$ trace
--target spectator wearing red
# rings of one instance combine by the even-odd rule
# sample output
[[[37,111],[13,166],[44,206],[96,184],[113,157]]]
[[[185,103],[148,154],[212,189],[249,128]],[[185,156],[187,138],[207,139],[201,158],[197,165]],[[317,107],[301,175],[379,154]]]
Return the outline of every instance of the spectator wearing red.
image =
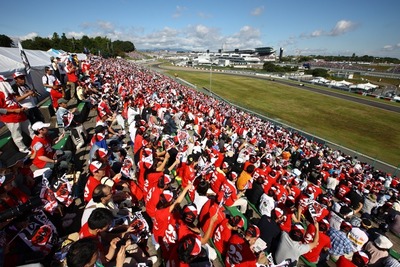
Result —
[[[339,267],[365,267],[370,265],[368,265],[369,261],[369,257],[368,254],[362,251],[359,251],[355,253],[354,254],[351,261],[344,256],[339,257],[339,258],[336,262],[336,266]]]
[[[174,201],[174,194],[169,190],[164,190],[160,197],[159,203],[157,203],[155,216],[153,220],[154,223],[153,228],[153,232],[154,240],[156,246],[161,246],[162,254],[165,259],[168,254],[175,245],[177,240],[176,220],[176,216],[174,212],[175,207],[181,203],[187,193],[191,188],[193,184],[189,183],[180,194]]]
[[[243,227],[244,226],[244,222],[243,218],[237,215],[232,217],[224,219],[217,227],[213,235],[213,241],[216,249],[221,253],[223,259],[224,258],[225,258],[228,248],[228,242],[230,238],[238,229]]]
[[[33,137],[34,133],[32,132],[31,125],[24,111],[25,109],[17,102],[15,94],[10,85],[6,80],[4,76],[0,75],[0,108],[7,111],[4,113],[0,114],[0,121],[4,123],[9,130],[12,138],[14,142],[18,148],[20,152],[25,153],[30,153],[30,151],[24,143],[23,141],[22,132],[26,133],[28,136]]]
[[[229,240],[228,245],[229,249],[227,252],[225,259],[225,266],[230,267],[239,267],[256,266],[257,261],[257,257],[255,253],[252,248],[255,242],[260,235],[260,231],[258,227],[254,225],[249,225],[246,231],[244,236],[240,235],[241,234],[235,233]]]
[[[316,264],[319,262],[325,262],[327,258],[328,250],[331,246],[330,239],[326,233],[329,229],[329,223],[325,218],[319,222],[319,241],[316,247],[312,249],[307,253],[302,256],[310,262]],[[305,243],[312,243],[315,237],[316,230],[314,224],[309,224],[304,238]]]
[[[32,125],[32,129],[35,135],[32,140],[31,147],[33,160],[33,164],[40,169],[44,168],[48,168],[53,169],[56,163],[59,165],[59,171],[64,170],[68,170],[69,166],[68,165],[72,158],[72,151],[62,151],[62,156],[56,155],[56,151],[52,148],[53,142],[56,143],[60,141],[64,136],[64,133],[54,140],[50,139],[48,128],[49,128],[50,124],[39,121]]]
[[[73,65],[74,64],[70,61],[68,61],[66,66],[65,69],[67,77],[67,86],[71,87],[70,88],[71,96],[72,97],[76,96],[76,88],[78,80],[78,74],[77,76],[78,71],[77,67]]]

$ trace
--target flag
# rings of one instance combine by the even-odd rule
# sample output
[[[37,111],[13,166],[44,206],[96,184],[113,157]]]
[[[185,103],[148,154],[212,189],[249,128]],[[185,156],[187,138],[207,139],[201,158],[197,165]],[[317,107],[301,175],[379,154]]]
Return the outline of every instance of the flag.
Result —
[[[31,66],[24,50],[22,46],[21,42],[18,41],[18,46],[22,62],[23,63],[25,67],[26,77],[28,84],[34,85],[33,84],[32,79],[30,74],[31,68]]]

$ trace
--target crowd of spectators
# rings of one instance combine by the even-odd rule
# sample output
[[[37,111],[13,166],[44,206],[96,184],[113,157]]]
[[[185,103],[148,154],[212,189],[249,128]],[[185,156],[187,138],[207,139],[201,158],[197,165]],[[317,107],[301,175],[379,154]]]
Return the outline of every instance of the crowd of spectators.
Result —
[[[167,266],[212,266],[211,261],[220,260],[227,266],[296,266],[300,258],[323,267],[329,259],[339,266],[399,266],[389,253],[394,243],[387,236],[400,235],[399,179],[391,174],[374,169],[371,165],[307,139],[296,132],[290,131],[178,83],[173,79],[121,59],[105,59],[93,57],[83,62],[70,58],[65,67],[65,83],[51,73],[55,69],[46,68],[43,83],[50,93],[60,132],[58,138],[50,139],[48,129],[50,125],[42,120],[29,121],[21,101],[5,77],[0,80],[0,108],[5,110],[0,117],[9,129],[19,150],[28,156],[12,165],[0,165],[0,245],[0,260],[5,267],[33,263],[54,266],[65,263],[69,266],[151,266],[161,262]],[[62,139],[67,130],[76,130],[76,149],[89,151],[87,165],[80,171],[88,174],[77,179],[71,166],[75,155],[70,151],[54,151],[52,142]],[[76,110],[68,109],[66,87],[77,101],[84,102],[97,113],[96,124],[90,140]],[[33,141],[28,147],[22,140],[23,128]],[[33,170],[49,170],[34,176]],[[25,99],[33,95],[28,89]]]

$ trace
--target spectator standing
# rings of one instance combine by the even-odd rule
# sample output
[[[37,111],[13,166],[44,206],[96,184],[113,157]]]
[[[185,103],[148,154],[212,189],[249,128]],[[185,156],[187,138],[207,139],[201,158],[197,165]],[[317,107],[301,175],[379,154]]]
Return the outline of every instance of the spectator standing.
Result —
[[[66,83],[66,75],[65,64],[61,59],[60,57],[56,57],[57,61],[58,69],[60,74],[60,78],[59,79],[61,83],[62,86],[64,87]]]
[[[78,79],[77,70],[78,72],[76,65],[75,67],[71,61],[68,61],[67,65],[65,69],[67,76],[67,86],[69,86],[70,90],[71,97],[76,97],[76,90]]]
[[[37,102],[36,97],[39,95],[35,91],[30,88],[28,84],[26,84],[26,75],[20,72],[15,72],[13,76],[16,83],[12,87],[14,91],[16,96],[16,100],[19,102],[22,107],[26,108],[26,114],[31,124],[32,124],[38,121],[45,121],[42,114],[37,106]]]
[[[25,113],[26,108],[23,108],[16,100],[14,92],[11,87],[9,83],[3,78],[5,77],[0,77],[0,108],[8,110],[6,114],[0,114],[0,121],[4,123],[9,130],[11,134],[13,140],[16,145],[21,153],[30,153],[30,151],[23,141],[22,132],[26,133],[29,137],[33,137],[34,134],[31,128],[31,125]]]
[[[57,80],[57,78],[53,75],[53,71],[51,67],[46,66],[44,70],[45,72],[45,73],[42,77],[42,82],[46,91],[50,92],[50,90],[56,85],[61,83]]]

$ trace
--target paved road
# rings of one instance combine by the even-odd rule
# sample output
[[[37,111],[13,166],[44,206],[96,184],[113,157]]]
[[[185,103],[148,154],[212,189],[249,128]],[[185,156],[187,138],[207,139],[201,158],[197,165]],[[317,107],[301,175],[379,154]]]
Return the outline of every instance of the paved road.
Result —
[[[366,95],[365,98],[361,98],[353,96],[321,89],[316,88],[308,86],[305,83],[304,86],[297,85],[290,82],[284,81],[286,80],[276,79],[273,81],[279,83],[298,88],[299,89],[306,90],[338,98],[359,103],[394,112],[400,113],[400,105],[396,106],[370,100]],[[178,70],[191,71],[210,72],[207,70],[201,70],[190,68],[172,67],[164,68],[160,68],[159,63],[152,65],[153,68],[161,70],[166,69]],[[254,78],[267,80],[271,80],[271,77],[266,77],[250,75],[234,73],[225,72],[221,74],[235,75],[239,75]]]

